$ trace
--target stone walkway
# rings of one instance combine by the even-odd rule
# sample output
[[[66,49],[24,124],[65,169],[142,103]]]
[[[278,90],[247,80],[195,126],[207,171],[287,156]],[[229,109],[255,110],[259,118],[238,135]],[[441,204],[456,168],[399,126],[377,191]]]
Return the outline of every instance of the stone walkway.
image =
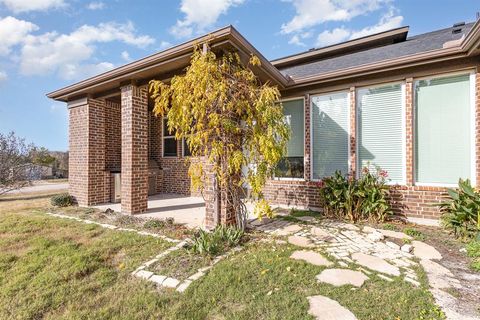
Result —
[[[444,290],[450,288],[459,288],[460,283],[450,271],[435,261],[442,259],[441,255],[434,247],[419,241],[412,241],[411,237],[403,233],[394,231],[377,229],[369,227],[360,228],[356,225],[330,220],[320,220],[310,217],[300,217],[298,223],[280,219],[268,219],[252,221],[250,226],[273,236],[285,236],[289,243],[305,249],[296,251],[291,255],[292,259],[302,260],[315,265],[331,267],[334,260],[341,268],[326,269],[316,276],[316,280],[336,286],[351,285],[360,288],[370,277],[375,276],[386,281],[393,281],[393,278],[400,278],[414,286],[420,286],[414,267],[421,265],[427,274],[432,293],[437,303],[445,313],[448,319],[471,319],[463,317],[455,311],[455,298]],[[327,297],[319,296],[307,297],[310,304],[309,313],[318,319],[355,319],[354,315],[337,302]],[[325,257],[315,250],[324,251],[329,257]],[[411,244],[398,245],[405,240],[411,241]]]

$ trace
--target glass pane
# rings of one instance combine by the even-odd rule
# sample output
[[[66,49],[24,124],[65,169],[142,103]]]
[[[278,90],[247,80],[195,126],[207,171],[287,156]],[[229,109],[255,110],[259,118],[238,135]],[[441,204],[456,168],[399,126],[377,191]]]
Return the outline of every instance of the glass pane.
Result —
[[[470,121],[471,117],[470,84],[469,74],[457,76],[415,81],[415,90],[416,113],[415,134],[415,173],[417,182],[424,183],[455,184],[459,178],[470,178],[472,174],[470,166],[471,156],[471,128]]]
[[[343,92],[312,97],[312,143],[313,179],[320,179],[332,175],[338,170],[345,174],[348,174],[349,140],[349,101],[347,92]]]
[[[282,102],[285,120],[290,127],[291,131],[291,136],[289,141],[287,145],[287,157],[304,157],[304,103],[302,98],[301,99]]]
[[[358,169],[360,173],[362,168],[368,166],[373,167],[378,166],[387,171],[389,175],[389,179],[394,183],[402,183],[404,180],[404,141],[403,132],[404,128],[403,119],[403,97],[401,84],[397,84],[379,87],[359,89],[357,93],[358,133]]]
[[[191,156],[191,152],[187,142],[184,138],[183,141],[183,155],[186,156]]]
[[[177,140],[174,138],[164,138],[163,141],[164,142],[163,144],[164,156],[177,156]]]
[[[276,177],[299,178],[304,178],[304,157],[286,157],[279,162],[276,169],[275,174]]]

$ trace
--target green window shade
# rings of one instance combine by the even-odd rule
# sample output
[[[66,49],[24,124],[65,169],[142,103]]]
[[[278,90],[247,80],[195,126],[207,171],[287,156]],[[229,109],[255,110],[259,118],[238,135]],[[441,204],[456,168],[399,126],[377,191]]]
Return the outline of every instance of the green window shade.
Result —
[[[470,76],[466,75],[438,78],[427,80],[420,80],[415,82],[415,163],[415,169],[416,181],[422,183],[455,184],[459,178],[470,178],[472,174],[471,169],[471,124]]]
[[[320,179],[332,175],[338,170],[345,174],[348,174],[349,140],[349,96],[347,92],[338,93],[316,96],[311,97],[312,105],[312,154],[313,166],[312,171],[314,179]]]
[[[304,103],[302,98],[298,100],[294,100],[282,102],[284,113],[285,120],[290,127],[291,131],[291,135],[290,139],[287,144],[287,157],[304,157]]]
[[[298,178],[304,178],[304,103],[303,99],[297,99],[297,100],[293,100],[282,102],[285,121],[289,126],[291,131],[291,135],[287,145],[287,154],[278,164],[275,173],[275,177]]]
[[[387,171],[391,182],[396,183],[404,183],[404,144],[403,103],[402,84],[396,84],[379,87],[359,89],[357,93],[358,131],[358,158],[359,170],[367,166],[371,168],[378,166]]]

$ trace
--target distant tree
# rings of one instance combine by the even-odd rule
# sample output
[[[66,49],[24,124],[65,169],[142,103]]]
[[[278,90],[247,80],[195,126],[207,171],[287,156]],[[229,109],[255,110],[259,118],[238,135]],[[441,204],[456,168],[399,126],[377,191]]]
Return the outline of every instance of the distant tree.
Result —
[[[35,164],[45,166],[51,166],[56,160],[56,158],[51,154],[49,150],[43,147],[36,147],[34,146],[30,152],[31,158],[32,163]]]
[[[25,139],[17,137],[13,131],[8,134],[4,134],[0,133],[0,195],[13,190],[19,189],[30,184],[31,179],[37,175],[38,167],[34,165],[32,165],[35,152],[35,145],[25,143]]]
[[[204,44],[203,49],[195,48],[190,64],[184,75],[175,76],[169,84],[154,80],[150,82],[150,91],[155,103],[153,112],[157,115],[167,117],[168,128],[178,140],[185,139],[193,156],[203,157],[213,169],[214,179],[213,183],[216,196],[220,195],[221,201],[226,203],[227,210],[234,211],[237,225],[242,228],[245,226],[246,208],[242,200],[244,193],[243,186],[249,185],[252,198],[256,203],[255,211],[259,216],[272,214],[271,208],[262,196],[262,189],[266,181],[273,173],[278,162],[284,155],[290,131],[284,120],[283,108],[279,102],[280,94],[277,87],[259,81],[251,69],[260,66],[260,60],[253,55],[247,63],[242,62],[238,54],[234,52],[220,52],[219,57]],[[192,161],[189,170],[193,188],[203,188],[209,176],[205,166],[201,161]]]

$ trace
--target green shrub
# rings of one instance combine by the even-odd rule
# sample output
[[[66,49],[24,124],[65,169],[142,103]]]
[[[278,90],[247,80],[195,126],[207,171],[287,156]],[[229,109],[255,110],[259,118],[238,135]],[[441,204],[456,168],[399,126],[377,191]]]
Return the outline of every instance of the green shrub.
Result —
[[[72,196],[71,197],[68,193],[65,193],[61,194],[55,195],[51,197],[51,205],[59,207],[65,207],[70,206],[74,204],[74,200]]]
[[[425,238],[425,237],[422,232],[419,231],[413,228],[408,227],[403,230],[403,232],[407,235],[408,235],[417,240],[424,240]]]
[[[374,173],[367,168],[363,168],[361,177],[357,180],[352,178],[348,178],[339,171],[335,172],[334,176],[325,178],[320,189],[320,195],[323,202],[326,214],[342,219],[347,219],[353,222],[361,220],[380,221],[384,221],[386,217],[392,213],[391,207],[388,201],[389,193],[389,189],[387,185],[387,172],[377,167]]]
[[[466,247],[467,253],[468,256],[472,258],[472,261],[470,265],[472,269],[480,272],[480,239],[478,240],[474,240],[469,243]]]
[[[471,186],[470,180],[465,180],[459,179],[458,188],[456,189],[448,189],[449,199],[439,204],[440,209],[442,213],[442,223],[444,227],[452,231],[455,235],[455,236],[464,240],[474,238],[480,231],[480,193]]]
[[[225,226],[218,226],[211,232],[200,230],[192,239],[192,243],[189,249],[193,252],[199,254],[204,254],[215,255],[224,251],[239,244],[244,234],[243,230],[239,229],[235,227]]]

